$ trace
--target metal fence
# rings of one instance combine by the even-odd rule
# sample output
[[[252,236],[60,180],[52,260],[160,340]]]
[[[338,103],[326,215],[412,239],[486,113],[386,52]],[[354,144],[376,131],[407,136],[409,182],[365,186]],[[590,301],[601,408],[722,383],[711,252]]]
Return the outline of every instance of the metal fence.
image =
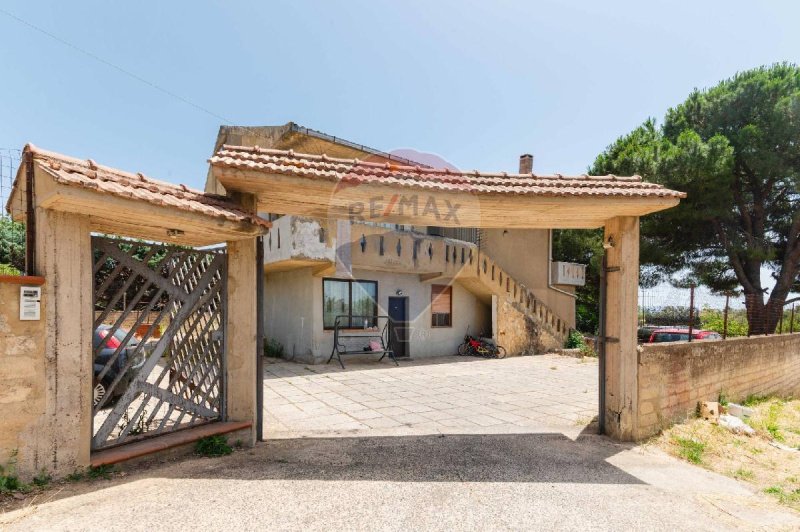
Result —
[[[21,153],[20,149],[0,148],[0,208],[2,208],[2,216],[6,216],[6,205],[11,193],[12,188],[17,169],[20,163]]]

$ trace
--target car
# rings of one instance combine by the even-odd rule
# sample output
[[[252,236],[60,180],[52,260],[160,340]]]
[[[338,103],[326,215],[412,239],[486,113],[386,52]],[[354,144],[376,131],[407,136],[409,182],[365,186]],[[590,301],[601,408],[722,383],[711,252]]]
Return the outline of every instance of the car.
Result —
[[[144,364],[146,360],[145,348],[137,350],[139,342],[132,334],[122,350],[101,379],[100,375],[130,332],[120,327],[114,331],[112,337],[108,338],[113,328],[111,325],[102,324],[95,329],[93,337],[93,347],[95,351],[103,345],[93,362],[94,377],[93,388],[93,406],[98,406],[109,392],[112,384],[123,370],[125,372],[111,391],[112,396],[107,399],[104,406],[111,404],[123,394],[132,378]],[[126,371],[126,364],[133,356],[137,357]]]
[[[689,328],[661,328],[653,331],[651,335],[648,343],[674,342],[685,341],[689,340]],[[714,331],[702,330],[692,330],[692,339],[697,340],[721,340],[722,336],[718,333]]]
[[[660,329],[673,328],[668,326],[647,325],[643,325],[638,328],[637,333],[637,339],[638,343],[648,343],[652,333]]]

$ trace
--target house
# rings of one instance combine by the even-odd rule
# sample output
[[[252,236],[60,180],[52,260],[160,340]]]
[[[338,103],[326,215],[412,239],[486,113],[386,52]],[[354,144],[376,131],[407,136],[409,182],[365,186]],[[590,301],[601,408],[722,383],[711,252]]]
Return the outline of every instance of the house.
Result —
[[[550,230],[458,226],[459,206],[437,204],[433,198],[417,195],[375,199],[350,205],[347,220],[337,215],[308,217],[259,212],[274,224],[264,239],[266,338],[282,345],[286,358],[305,363],[324,363],[331,354],[336,316],[344,316],[339,323],[352,329],[378,325],[371,316],[388,315],[398,324],[394,344],[397,356],[428,357],[454,354],[466,334],[491,336],[512,355],[560,347],[575,322],[574,285],[582,282],[583,270],[581,265],[550,264]],[[360,164],[388,165],[393,168],[428,169],[429,164],[400,157],[290,123],[280,126],[255,127],[221,126],[214,148],[215,155],[232,146],[280,150],[320,157],[325,161],[355,160]],[[397,225],[373,221],[375,215],[399,200],[399,207],[427,214],[449,227]],[[209,171],[205,192],[224,194],[225,190],[216,178],[212,167]],[[519,173],[531,177],[533,157],[525,154],[520,159]],[[480,184],[481,176],[476,174],[473,181]],[[446,172],[461,173],[452,167]]]

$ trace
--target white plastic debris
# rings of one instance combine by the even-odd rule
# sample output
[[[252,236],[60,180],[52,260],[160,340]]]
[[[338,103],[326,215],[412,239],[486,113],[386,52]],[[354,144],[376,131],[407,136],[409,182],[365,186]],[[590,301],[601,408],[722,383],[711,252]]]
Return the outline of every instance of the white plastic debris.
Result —
[[[731,415],[741,419],[745,419],[753,416],[754,412],[753,409],[734,403],[728,403],[727,408],[727,412]]]
[[[724,414],[719,416],[719,425],[728,429],[737,434],[753,435],[756,431],[737,417],[728,414]]]

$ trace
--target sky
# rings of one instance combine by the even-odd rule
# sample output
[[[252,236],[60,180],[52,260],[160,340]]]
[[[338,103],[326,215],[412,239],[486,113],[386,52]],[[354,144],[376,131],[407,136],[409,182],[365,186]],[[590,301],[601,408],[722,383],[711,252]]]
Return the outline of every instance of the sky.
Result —
[[[667,109],[683,101],[692,89],[711,86],[741,70],[781,61],[800,63],[800,2],[718,0],[654,2],[630,1],[403,1],[314,2],[301,0],[262,2],[216,1],[127,2],[6,0],[0,4],[0,64],[5,80],[0,85],[0,148],[22,148],[25,143],[201,189],[219,125],[277,125],[289,121],[386,151],[412,149],[435,154],[459,168],[492,171],[516,171],[520,153],[533,153],[535,172],[582,173],[606,146],[650,117],[662,118]]]

